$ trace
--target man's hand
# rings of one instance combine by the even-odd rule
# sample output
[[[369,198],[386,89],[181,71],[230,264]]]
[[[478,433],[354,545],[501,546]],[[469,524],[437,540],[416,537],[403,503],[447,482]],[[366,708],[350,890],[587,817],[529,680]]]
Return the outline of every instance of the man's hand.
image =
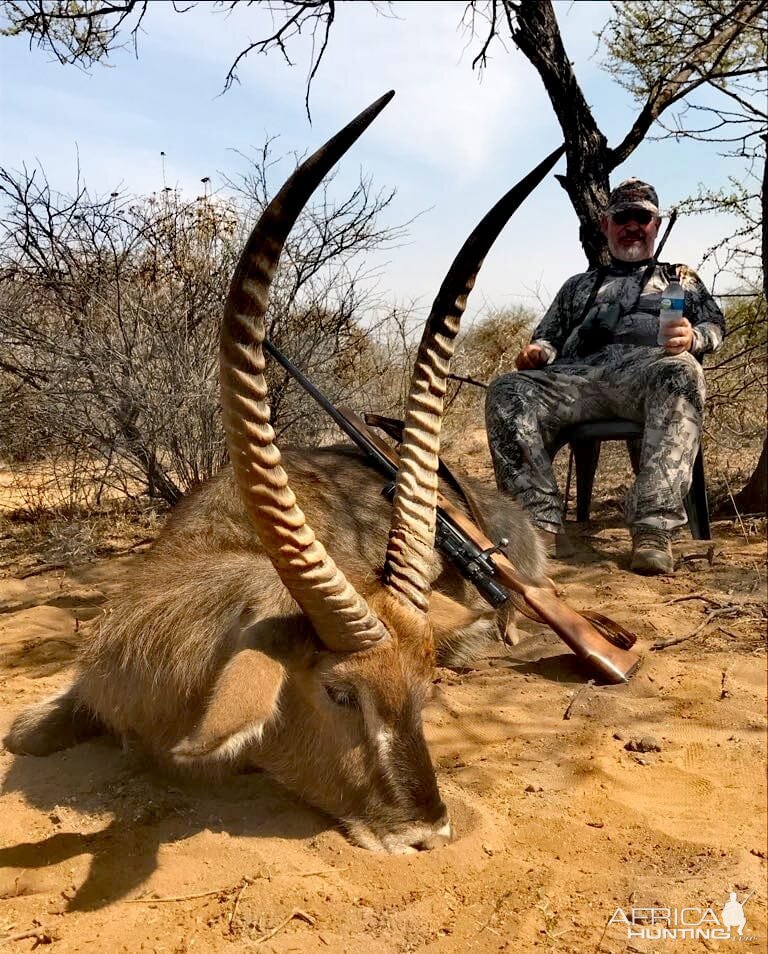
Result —
[[[663,327],[661,333],[663,341],[662,346],[667,354],[674,355],[690,350],[693,344],[694,338],[692,326],[687,318],[681,317]]]
[[[529,344],[520,351],[515,360],[515,365],[518,370],[532,370],[546,366],[548,362],[548,357],[543,348],[535,344]]]

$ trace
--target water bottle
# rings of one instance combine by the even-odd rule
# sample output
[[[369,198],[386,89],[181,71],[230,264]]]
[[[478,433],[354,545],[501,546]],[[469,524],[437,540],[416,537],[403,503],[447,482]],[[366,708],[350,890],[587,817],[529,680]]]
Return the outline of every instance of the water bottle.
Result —
[[[659,328],[657,340],[658,344],[664,346],[666,339],[663,334],[664,329],[672,322],[676,321],[683,316],[684,301],[685,293],[679,282],[675,280],[668,284],[661,297],[659,320]]]

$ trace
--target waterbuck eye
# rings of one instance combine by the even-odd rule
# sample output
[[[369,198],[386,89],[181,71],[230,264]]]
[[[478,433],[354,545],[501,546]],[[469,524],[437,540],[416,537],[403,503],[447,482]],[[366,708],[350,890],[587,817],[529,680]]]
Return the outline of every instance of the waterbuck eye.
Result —
[[[359,702],[357,694],[354,688],[348,685],[325,685],[326,693],[334,704],[348,708],[359,708]]]

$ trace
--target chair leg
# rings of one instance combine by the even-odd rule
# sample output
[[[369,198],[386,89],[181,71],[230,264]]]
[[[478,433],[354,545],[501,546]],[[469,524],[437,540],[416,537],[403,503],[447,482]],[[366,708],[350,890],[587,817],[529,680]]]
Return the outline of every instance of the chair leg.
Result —
[[[702,452],[700,447],[694,463],[691,487],[684,500],[688,520],[689,528],[694,539],[705,540],[711,539],[711,532],[708,509],[708,503]]]
[[[574,457],[573,450],[569,445],[569,455],[567,472],[565,488],[563,498],[562,517],[564,523],[567,519],[568,508],[570,497],[573,472]]]
[[[626,442],[628,452],[632,468],[636,477],[639,472],[640,467],[642,440],[639,438],[629,438]]]
[[[576,507],[577,521],[582,522],[589,520],[591,500],[595,476],[600,454],[601,440],[585,440],[574,442],[571,446],[573,451],[576,474]]]

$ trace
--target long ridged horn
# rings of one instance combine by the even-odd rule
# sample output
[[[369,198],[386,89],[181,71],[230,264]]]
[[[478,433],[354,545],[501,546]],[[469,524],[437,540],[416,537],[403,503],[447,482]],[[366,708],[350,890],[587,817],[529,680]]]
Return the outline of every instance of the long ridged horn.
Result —
[[[300,212],[320,181],[395,95],[391,91],[371,105],[297,168],[261,215],[248,240],[233,277],[224,312],[220,348],[221,402],[229,452],[239,490],[264,548],[287,589],[310,620],[322,642],[332,651],[359,651],[389,638],[389,633],[331,559],[312,531],[290,488],[271,425],[264,374],[265,363],[262,342],[265,336],[264,316],[270,287],[285,241]]]
[[[389,586],[423,612],[427,610],[430,589],[427,573],[434,542],[439,441],[447,377],[462,314],[485,256],[511,216],[557,162],[565,150],[562,146],[553,152],[504,196],[486,215],[467,239],[447,273],[434,302],[421,339],[409,392],[385,565],[385,578]]]

